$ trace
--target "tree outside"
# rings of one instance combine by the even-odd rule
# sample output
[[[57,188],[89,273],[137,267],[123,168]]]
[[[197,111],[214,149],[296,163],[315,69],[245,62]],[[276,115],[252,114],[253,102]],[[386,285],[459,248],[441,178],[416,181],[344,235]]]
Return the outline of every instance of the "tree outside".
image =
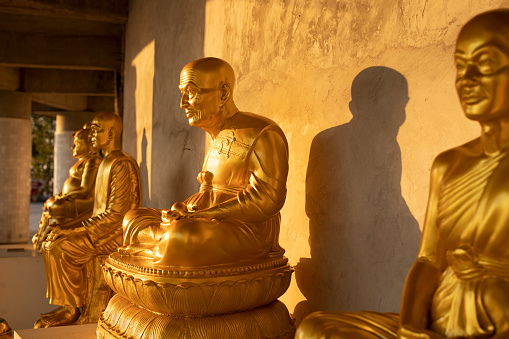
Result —
[[[53,187],[54,159],[54,137],[56,125],[56,119],[44,116],[39,116],[31,115],[32,131],[32,158],[31,167],[32,189],[32,201],[35,195],[37,199],[50,196],[52,195]]]

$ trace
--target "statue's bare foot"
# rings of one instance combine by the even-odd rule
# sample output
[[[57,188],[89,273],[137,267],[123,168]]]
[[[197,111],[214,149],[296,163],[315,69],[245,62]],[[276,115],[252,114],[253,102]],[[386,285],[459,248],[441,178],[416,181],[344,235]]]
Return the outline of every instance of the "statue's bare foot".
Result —
[[[47,313],[41,314],[41,318],[36,321],[33,328],[43,328],[59,326],[70,325],[75,323],[79,317],[80,313],[79,308],[68,306],[61,306],[56,309]]]

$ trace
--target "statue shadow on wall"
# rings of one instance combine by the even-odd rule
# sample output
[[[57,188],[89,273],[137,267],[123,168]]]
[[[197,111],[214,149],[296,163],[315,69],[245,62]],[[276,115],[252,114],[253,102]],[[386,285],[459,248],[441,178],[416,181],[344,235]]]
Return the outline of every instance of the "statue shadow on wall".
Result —
[[[309,218],[309,241],[311,258],[302,258],[295,268],[295,278],[301,291],[307,299],[296,306],[294,313],[297,323],[310,312],[321,310],[337,310],[350,311],[365,310],[398,312],[404,280],[409,269],[416,257],[420,238],[419,224],[411,213],[401,193],[402,160],[397,138],[399,129],[405,121],[405,108],[409,99],[407,82],[404,76],[389,67],[371,67],[359,72],[352,84],[352,100],[349,105],[353,117],[350,122],[320,132],[312,141],[306,179],[306,212]]]
[[[150,206],[151,201],[149,191],[148,175],[147,156],[147,151],[148,141],[146,135],[146,130],[144,127],[141,143],[141,160],[139,166],[142,190],[142,194],[144,206]]]

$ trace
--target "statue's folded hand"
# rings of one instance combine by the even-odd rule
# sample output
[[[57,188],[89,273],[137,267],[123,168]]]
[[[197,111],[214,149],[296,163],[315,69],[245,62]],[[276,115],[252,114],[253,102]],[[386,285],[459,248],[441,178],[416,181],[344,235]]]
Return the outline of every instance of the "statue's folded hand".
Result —
[[[201,218],[210,220],[215,219],[215,214],[207,210],[201,210],[203,211],[190,212],[186,213],[186,215],[184,216],[191,218]]]
[[[161,226],[166,226],[170,224],[175,220],[177,220],[183,217],[182,213],[181,212],[170,209],[164,209],[163,211],[162,209],[161,220]]]
[[[67,237],[72,235],[85,234],[85,229],[81,227],[77,228],[61,228],[60,226],[56,226],[49,234],[46,239],[48,241],[54,241],[58,239],[58,238]]]

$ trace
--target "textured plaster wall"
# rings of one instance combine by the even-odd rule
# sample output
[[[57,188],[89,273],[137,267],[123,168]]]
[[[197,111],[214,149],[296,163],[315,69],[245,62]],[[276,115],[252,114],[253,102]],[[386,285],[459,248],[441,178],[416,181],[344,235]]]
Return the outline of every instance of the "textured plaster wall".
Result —
[[[129,11],[130,15],[126,30],[123,149],[138,159],[142,181],[143,206],[162,208],[169,208],[174,202],[183,200],[199,188],[195,175],[201,170],[205,144],[205,135],[198,129],[192,129],[179,106],[180,94],[178,88],[180,69],[189,61],[202,57],[204,48],[205,0],[174,1],[152,0],[150,1],[129,1]]]
[[[333,1],[258,1],[220,0],[176,2],[131,0],[126,43],[125,147],[132,155],[150,147],[152,157],[147,172],[150,178],[151,198],[142,200],[146,206],[169,207],[175,199],[187,196],[195,187],[193,182],[202,160],[204,138],[200,130],[187,128],[184,114],[178,107],[178,73],[185,63],[201,56],[217,56],[231,63],[237,74],[236,104],[240,109],[265,115],[279,123],[287,135],[290,148],[290,168],[287,203],[284,207],[280,240],[296,272],[291,287],[282,299],[297,319],[314,310],[351,310],[398,311],[402,286],[407,272],[416,255],[428,192],[429,171],[433,159],[439,152],[479,136],[479,126],[464,118],[454,88],[455,68],[453,62],[454,43],[460,27],[470,18],[480,12],[509,5],[509,0],[452,1],[440,0]],[[152,86],[138,87],[135,59],[152,40],[154,45]],[[138,106],[139,91],[153,91],[143,95],[146,106]],[[143,128],[147,139],[143,145]]]

